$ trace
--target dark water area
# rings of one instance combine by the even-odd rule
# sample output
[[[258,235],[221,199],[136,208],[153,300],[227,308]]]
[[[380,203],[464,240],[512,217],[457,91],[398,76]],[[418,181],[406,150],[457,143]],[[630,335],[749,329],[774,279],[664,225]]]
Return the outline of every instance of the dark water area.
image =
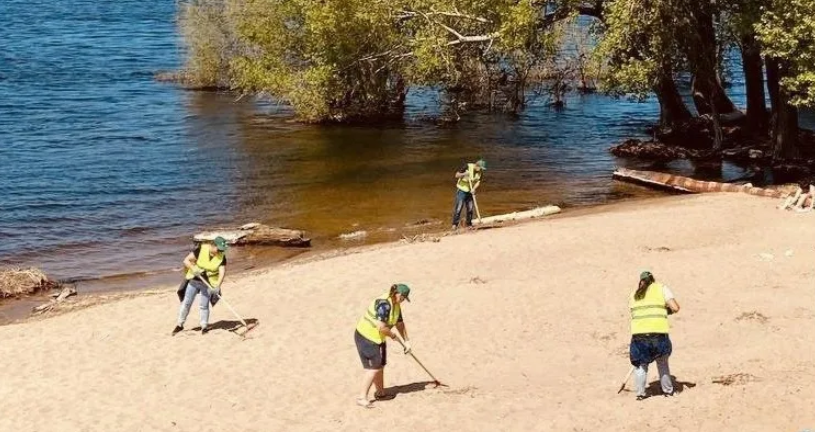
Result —
[[[535,102],[521,117],[474,115],[447,129],[413,122],[379,127],[317,127],[293,123],[286,108],[229,94],[187,92],[152,80],[156,71],[177,69],[182,62],[175,25],[176,3],[168,0],[57,0],[43,1],[3,0],[0,4],[0,184],[4,185],[0,208],[0,266],[38,266],[54,277],[82,280],[86,290],[142,287],[173,279],[194,233],[208,227],[238,225],[252,221],[307,230],[318,248],[349,245],[337,239],[338,234],[361,230],[369,231],[368,242],[399,238],[406,224],[423,219],[439,220],[439,228],[448,226],[453,203],[455,169],[482,154],[490,164],[478,201],[484,216],[549,204],[584,206],[657,193],[611,182],[611,173],[616,166],[645,167],[611,157],[607,148],[625,138],[639,136],[659,115],[655,100],[639,103],[596,95],[571,95],[562,111]],[[239,269],[290,257],[302,251],[235,249],[231,253]],[[741,176],[742,169],[730,165],[711,173],[683,161],[661,168],[677,173],[713,178]],[[432,93],[417,91],[410,93],[408,119],[434,109]],[[738,105],[744,104],[743,85],[736,79],[730,91]]]

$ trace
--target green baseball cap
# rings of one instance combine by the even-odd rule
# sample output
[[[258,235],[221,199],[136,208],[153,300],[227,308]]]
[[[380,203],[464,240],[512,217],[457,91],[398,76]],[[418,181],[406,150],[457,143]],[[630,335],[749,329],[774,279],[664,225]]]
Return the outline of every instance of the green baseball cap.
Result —
[[[223,251],[222,252],[226,250],[228,246],[226,241],[223,237],[217,236],[213,241],[213,242],[219,251]]]
[[[483,159],[479,159],[476,163],[482,170],[486,171],[487,169],[487,164],[485,160]]]
[[[640,276],[640,280],[644,280],[649,278],[653,276],[651,272],[646,270],[646,271],[641,272]]]
[[[403,295],[408,302],[410,302],[409,296],[410,292],[410,289],[408,285],[400,283],[396,285],[396,290],[398,293]]]

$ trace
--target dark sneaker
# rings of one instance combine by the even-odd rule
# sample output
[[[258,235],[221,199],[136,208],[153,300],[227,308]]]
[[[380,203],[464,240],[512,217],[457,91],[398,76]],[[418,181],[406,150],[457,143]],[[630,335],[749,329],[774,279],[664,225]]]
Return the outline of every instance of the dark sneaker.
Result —
[[[201,330],[201,334],[203,335],[207,334],[210,330],[208,327],[203,327]]]
[[[637,396],[636,399],[637,401],[641,401],[647,398],[649,396]]]
[[[171,335],[173,336],[182,331],[183,330],[183,326],[179,326],[177,325],[173,330]]]
[[[379,394],[375,393],[374,396],[376,401],[385,401],[395,399],[396,395],[394,394],[389,394],[385,393]]]

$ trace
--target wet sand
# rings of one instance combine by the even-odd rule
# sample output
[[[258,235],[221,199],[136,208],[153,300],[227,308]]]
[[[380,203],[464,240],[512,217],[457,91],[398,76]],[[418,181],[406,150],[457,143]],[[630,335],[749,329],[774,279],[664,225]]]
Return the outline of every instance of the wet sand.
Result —
[[[400,429],[427,430],[688,430],[797,431],[815,427],[815,389],[810,384],[815,376],[815,294],[812,287],[814,215],[776,211],[774,200],[732,194],[668,197],[583,214],[446,237],[439,242],[377,245],[324,259],[304,259],[230,279],[223,288],[231,304],[245,316],[261,322],[245,341],[227,330],[235,321],[226,309],[217,305],[211,317],[216,329],[204,337],[192,330],[170,337],[178,304],[172,289],[102,305],[46,319],[0,327],[0,399],[5,402],[0,431],[126,431],[159,430],[287,431]],[[673,398],[653,397],[637,403],[632,392],[615,393],[627,370],[628,319],[626,298],[644,267],[673,289],[683,310],[671,318],[674,352],[670,362],[679,393]],[[405,316],[416,354],[449,388],[432,388],[425,373],[410,359],[391,347],[385,385],[397,396],[367,411],[353,404],[362,371],[352,339],[354,325],[371,299],[397,281],[411,284],[413,302],[405,306]],[[195,327],[198,311],[193,309],[187,327]]]

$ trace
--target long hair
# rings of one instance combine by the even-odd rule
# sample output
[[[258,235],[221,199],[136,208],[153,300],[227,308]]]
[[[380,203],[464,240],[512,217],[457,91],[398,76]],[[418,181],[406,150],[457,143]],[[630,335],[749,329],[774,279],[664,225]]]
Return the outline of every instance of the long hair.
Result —
[[[646,293],[648,288],[651,284],[655,283],[655,279],[653,275],[648,275],[645,279],[641,279],[639,283],[638,287],[634,295],[634,300],[642,300]]]

